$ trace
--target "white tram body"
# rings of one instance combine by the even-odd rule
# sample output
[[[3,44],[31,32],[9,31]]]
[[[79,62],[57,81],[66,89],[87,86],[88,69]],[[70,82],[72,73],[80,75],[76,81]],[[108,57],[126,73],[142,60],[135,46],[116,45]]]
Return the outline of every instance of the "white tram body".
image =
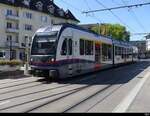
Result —
[[[31,56],[30,60],[31,72],[33,75],[54,78],[65,78],[80,75],[86,73],[95,71],[103,69],[114,66],[120,64],[137,61],[137,54],[138,52],[136,47],[131,46],[127,43],[108,38],[97,34],[92,31],[82,28],[78,26],[66,23],[62,23],[57,25],[45,27],[38,30],[33,37],[31,49]]]

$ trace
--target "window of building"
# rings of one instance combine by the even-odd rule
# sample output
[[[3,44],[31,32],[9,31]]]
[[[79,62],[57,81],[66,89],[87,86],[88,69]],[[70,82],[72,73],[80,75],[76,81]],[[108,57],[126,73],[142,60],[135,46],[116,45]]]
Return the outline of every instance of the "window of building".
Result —
[[[27,12],[23,12],[25,13],[23,14],[25,18],[30,19],[34,18],[33,17],[32,13]]]
[[[29,7],[30,5],[30,0],[24,0],[23,3],[25,6]]]
[[[47,8],[49,12],[49,13],[53,14],[55,10],[55,7],[52,5],[48,6]]]
[[[12,23],[8,22],[7,23],[6,27],[8,28],[12,28]]]
[[[51,19],[51,23],[52,25],[55,24],[55,20],[53,19]]]
[[[0,51],[0,58],[4,58],[5,56],[5,52],[4,51]]]
[[[25,30],[30,31],[33,29],[32,25],[25,24]]]
[[[59,15],[63,17],[64,16],[64,12],[63,9],[59,9],[58,11]]]
[[[36,8],[41,11],[43,10],[43,3],[40,1],[36,3]]]
[[[41,22],[42,22],[46,23],[47,21],[47,16],[41,16]]]
[[[13,15],[13,11],[9,9],[7,9],[6,14],[7,15]]]
[[[15,40],[18,44],[19,40],[19,37],[17,35]]]
[[[8,43],[10,41],[12,41],[12,36],[11,35],[7,35],[7,39]]]

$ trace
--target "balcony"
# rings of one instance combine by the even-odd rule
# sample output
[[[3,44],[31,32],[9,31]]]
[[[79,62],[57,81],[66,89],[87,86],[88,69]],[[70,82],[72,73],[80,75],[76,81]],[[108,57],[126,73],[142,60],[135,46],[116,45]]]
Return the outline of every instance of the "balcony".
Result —
[[[17,28],[8,28],[7,26],[6,31],[8,33],[17,33],[18,34],[19,33],[19,29]]]
[[[6,19],[9,20],[19,21],[19,16],[15,15],[6,15]]]
[[[17,42],[11,41],[13,42],[7,42],[6,45],[7,47],[11,47],[9,46],[14,47],[20,47],[20,44]]]

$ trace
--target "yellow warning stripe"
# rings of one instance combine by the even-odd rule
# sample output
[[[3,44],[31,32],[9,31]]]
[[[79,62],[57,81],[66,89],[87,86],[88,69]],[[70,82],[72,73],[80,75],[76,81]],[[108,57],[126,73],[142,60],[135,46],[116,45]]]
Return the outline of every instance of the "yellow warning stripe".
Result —
[[[97,44],[102,44],[113,45],[110,43],[103,42],[101,41],[93,40],[86,38],[80,38],[81,40],[85,40],[92,41]]]

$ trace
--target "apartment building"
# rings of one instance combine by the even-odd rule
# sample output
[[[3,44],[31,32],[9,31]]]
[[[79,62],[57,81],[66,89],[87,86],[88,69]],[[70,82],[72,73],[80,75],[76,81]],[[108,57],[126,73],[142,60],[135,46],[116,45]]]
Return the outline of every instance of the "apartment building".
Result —
[[[146,51],[146,41],[144,40],[140,40],[142,41],[130,41],[130,44],[137,47],[140,54],[141,53]]]
[[[145,36],[146,38],[146,50],[150,51],[150,34],[149,34]]]
[[[25,56],[25,35],[28,35],[30,40],[38,28],[49,25],[65,22],[76,24],[80,23],[79,22],[79,21],[69,10],[65,11],[57,6],[54,2],[53,0],[0,0],[0,59],[13,59],[24,60]]]

